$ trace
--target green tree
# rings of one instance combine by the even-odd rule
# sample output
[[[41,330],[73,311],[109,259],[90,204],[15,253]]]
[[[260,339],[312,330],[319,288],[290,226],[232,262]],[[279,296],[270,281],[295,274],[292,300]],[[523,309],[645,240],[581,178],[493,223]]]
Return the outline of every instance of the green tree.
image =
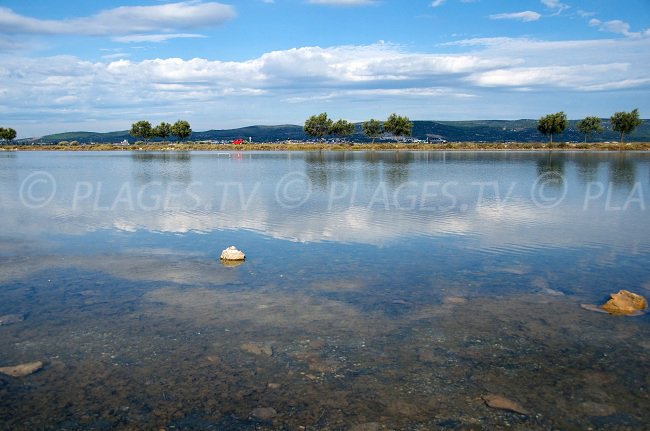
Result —
[[[557,134],[561,134],[568,126],[568,122],[567,117],[565,113],[561,111],[557,113],[544,116],[538,121],[537,130],[546,136],[550,136],[550,144],[552,147],[553,141],[553,135]]]
[[[149,121],[142,120],[132,124],[129,134],[135,138],[139,138],[144,139],[145,143],[154,136],[152,127]]]
[[[329,130],[329,134],[341,137],[345,137],[349,136],[353,134],[355,130],[355,124],[351,123],[346,120],[340,119],[332,124]]]
[[[638,109],[634,109],[633,111],[629,112],[615,112],[610,119],[613,130],[620,133],[620,139],[621,143],[624,143],[624,138],[625,134],[629,134],[633,132],[636,128],[642,124],[642,120],[640,118]]]
[[[384,124],[384,129],[388,132],[397,137],[406,136],[411,136],[413,124],[408,117],[403,116],[399,116],[395,113],[390,115],[386,122]]]
[[[172,134],[172,127],[169,123],[163,122],[160,123],[160,124],[154,127],[152,132],[154,136],[162,138],[164,140]]]
[[[179,140],[183,140],[187,138],[192,134],[192,130],[188,121],[182,120],[177,120],[171,128],[171,134],[178,137]]]
[[[6,145],[7,144],[8,144],[16,138],[17,134],[15,130],[11,128],[0,128],[0,139],[4,140]]]
[[[330,131],[333,125],[333,121],[329,119],[327,113],[322,113],[318,115],[314,115],[310,117],[305,121],[304,128],[305,133],[309,136],[321,139],[331,132]]]
[[[600,118],[593,116],[588,116],[582,120],[577,123],[577,129],[585,135],[585,145],[589,136],[594,133],[599,133],[603,131]]]
[[[379,121],[374,119],[370,119],[369,121],[363,123],[362,126],[363,133],[370,138],[372,138],[372,143],[374,144],[376,138],[380,136],[384,133],[384,129],[383,124]]]

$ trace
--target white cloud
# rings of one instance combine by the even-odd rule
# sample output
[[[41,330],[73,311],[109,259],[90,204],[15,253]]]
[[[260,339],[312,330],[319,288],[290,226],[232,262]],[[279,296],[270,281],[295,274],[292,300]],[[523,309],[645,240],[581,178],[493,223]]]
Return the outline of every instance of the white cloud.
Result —
[[[433,0],[431,6],[434,7],[438,7],[445,3],[446,0]]]
[[[341,6],[356,6],[376,4],[378,2],[375,0],[307,0],[307,3],[312,4],[324,5]]]
[[[557,13],[561,13],[561,12],[570,8],[570,6],[562,3],[558,0],[541,0],[541,3],[548,8],[557,11]]]
[[[407,88],[363,89],[357,89],[341,91],[335,91],[315,97],[313,96],[302,96],[286,97],[283,101],[294,104],[314,101],[315,99],[323,101],[345,100],[356,99],[412,99],[430,99],[436,97],[443,97],[447,99],[468,99],[476,97],[475,95],[467,92],[460,92],[455,89],[435,87],[430,88],[422,87]]]
[[[596,64],[569,66],[553,66],[500,69],[472,74],[468,79],[476,85],[490,87],[523,87],[527,88],[544,86],[551,87],[571,88],[578,90],[591,90],[593,86],[597,86],[599,90],[607,89],[611,83],[603,81],[598,75],[607,74],[625,74],[629,68],[629,64],[617,63],[607,63],[603,64]],[[645,81],[650,82],[650,79]]]
[[[171,39],[182,38],[205,38],[206,36],[198,34],[172,33],[165,34],[157,34],[137,35],[121,36],[113,37],[112,40],[116,42],[129,43],[154,42],[163,42]]]
[[[533,11],[522,11],[524,12],[508,13],[502,13],[490,15],[489,18],[495,20],[516,20],[524,22],[538,21],[541,17],[541,14]]]
[[[598,27],[600,31],[614,33],[623,35],[627,37],[639,37],[646,36],[650,35],[650,29],[640,32],[632,32],[630,24],[626,22],[619,20],[614,20],[603,22],[599,20],[594,18],[589,21],[589,25],[593,27]]]
[[[25,44],[14,39],[0,36],[0,52],[7,51],[15,51],[25,49]]]
[[[92,16],[59,20],[43,20],[20,15],[7,8],[0,7],[0,33],[11,34],[31,34],[48,35],[52,34],[67,35],[114,36],[149,33],[154,32],[169,32],[179,29],[192,29],[215,26],[234,18],[237,14],[232,6],[214,2],[186,1],[153,6],[126,6],[102,11]]]
[[[103,56],[101,58],[105,60],[109,60],[122,59],[131,55],[127,53],[117,52],[117,53],[101,55]]]

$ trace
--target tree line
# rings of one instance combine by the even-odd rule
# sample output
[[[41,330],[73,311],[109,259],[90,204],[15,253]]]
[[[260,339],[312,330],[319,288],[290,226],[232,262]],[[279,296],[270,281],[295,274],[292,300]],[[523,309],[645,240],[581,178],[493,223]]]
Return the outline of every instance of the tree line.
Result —
[[[161,138],[164,140],[171,136],[176,136],[179,140],[183,140],[187,138],[193,133],[189,123],[184,120],[179,120],[173,124],[173,125],[162,121],[159,125],[153,127],[149,121],[141,120],[132,124],[129,133],[132,136],[137,139],[141,139],[147,142],[152,138],[157,137]]]
[[[322,139],[326,136],[331,135],[337,136],[343,138],[352,135],[355,131],[355,125],[343,119],[332,121],[325,112],[320,114],[309,117],[305,122],[303,129],[308,136],[315,138]],[[397,137],[404,137],[411,136],[412,132],[413,124],[408,117],[398,115],[394,113],[390,115],[386,121],[382,122],[375,119],[371,119],[361,124],[361,128],[364,134],[373,140],[373,145],[376,138],[386,133],[390,134]]]
[[[151,138],[158,137],[164,140],[171,136],[175,136],[180,140],[186,139],[193,133],[190,124],[184,120],[179,120],[173,124],[163,122],[153,127],[149,121],[141,120],[132,124],[129,133],[133,137],[148,142]],[[323,113],[309,117],[304,123],[304,131],[310,137],[322,139],[326,136],[331,135],[343,138],[355,133],[355,125],[347,120],[341,119],[334,121],[328,117],[327,113]],[[390,134],[398,138],[412,135],[413,124],[408,117],[395,114],[389,116],[387,120],[383,122],[375,119],[371,119],[361,124],[361,131],[374,142],[379,137],[386,133]],[[620,143],[624,142],[625,136],[631,133],[642,124],[638,108],[628,112],[616,112],[610,117],[611,129],[620,133]],[[556,113],[543,116],[538,120],[537,127],[538,131],[549,138],[552,146],[554,136],[563,133],[568,126],[568,120],[565,112],[561,111]],[[577,128],[585,137],[585,143],[594,134],[604,131],[601,119],[594,116],[588,116],[577,123]],[[7,144],[16,138],[16,131],[11,128],[0,127],[0,138]]]
[[[637,108],[629,112],[616,112],[610,117],[610,121],[612,130],[620,133],[620,142],[624,143],[625,135],[631,133],[642,124]],[[556,113],[547,115],[540,118],[537,126],[537,130],[544,135],[550,137],[550,144],[553,145],[553,136],[562,133],[568,126],[568,120],[566,114],[562,111]],[[593,116],[588,116],[577,123],[577,129],[585,135],[585,145],[589,137],[595,133],[602,133],[604,129],[600,118]]]
[[[14,140],[16,138],[17,134],[15,130],[11,128],[8,128],[0,127],[0,139],[1,139],[7,144]]]

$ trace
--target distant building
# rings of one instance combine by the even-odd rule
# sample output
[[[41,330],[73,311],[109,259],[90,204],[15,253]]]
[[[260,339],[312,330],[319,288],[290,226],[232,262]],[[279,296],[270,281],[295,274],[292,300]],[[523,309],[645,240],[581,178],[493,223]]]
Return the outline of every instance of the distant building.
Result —
[[[427,143],[446,143],[447,141],[443,136],[435,134],[427,134],[426,137]]]

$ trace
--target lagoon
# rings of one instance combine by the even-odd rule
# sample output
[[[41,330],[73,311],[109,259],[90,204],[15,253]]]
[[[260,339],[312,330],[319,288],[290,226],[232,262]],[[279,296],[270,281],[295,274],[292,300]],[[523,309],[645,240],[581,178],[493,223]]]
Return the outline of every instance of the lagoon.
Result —
[[[21,379],[0,375],[0,429],[330,429],[334,430],[413,429],[641,429],[650,421],[649,316],[621,317],[587,311],[580,304],[602,304],[610,294],[624,288],[650,297],[650,154],[642,152],[317,152],[56,152],[0,153],[0,316],[21,316],[17,321],[0,325],[0,367],[42,360],[44,368]],[[231,244],[246,252],[247,260],[237,267],[220,263],[219,254]],[[527,414],[487,406],[485,398],[496,394],[520,405]]]

